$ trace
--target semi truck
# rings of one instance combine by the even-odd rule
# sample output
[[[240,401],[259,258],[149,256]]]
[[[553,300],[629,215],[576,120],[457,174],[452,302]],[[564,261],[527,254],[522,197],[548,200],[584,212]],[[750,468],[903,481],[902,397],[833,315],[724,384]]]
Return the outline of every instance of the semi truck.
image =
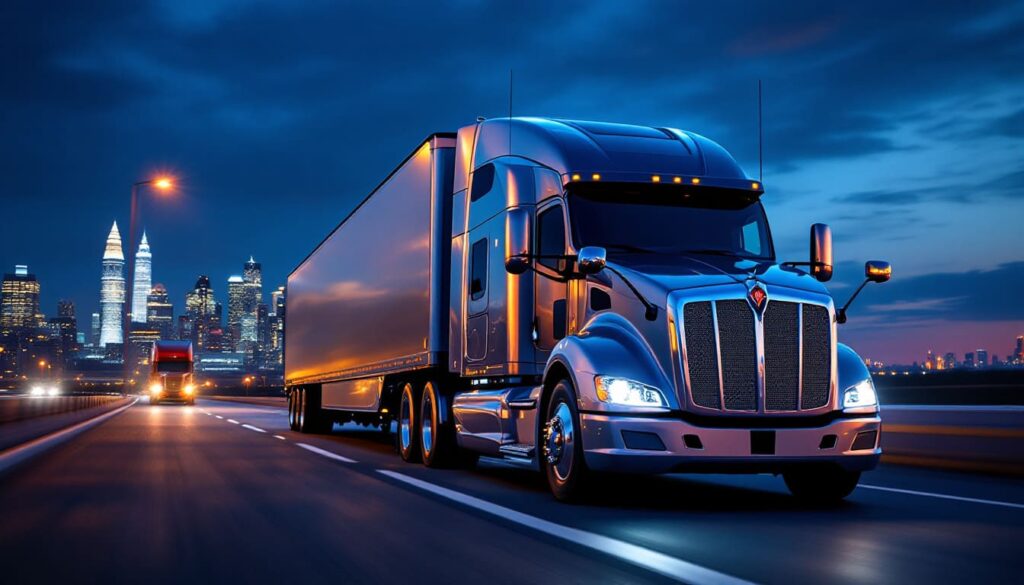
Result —
[[[151,405],[157,405],[165,401],[178,401],[194,406],[197,389],[193,374],[194,365],[192,345],[190,341],[171,341],[161,340],[153,343],[151,351],[150,370],[147,388]]]
[[[603,472],[655,473],[710,472],[781,474],[794,496],[832,502],[845,497],[879,460],[881,421],[871,376],[860,356],[837,339],[837,324],[846,320],[846,307],[837,307],[825,284],[833,273],[831,229],[822,223],[811,226],[809,258],[796,262],[778,262],[762,201],[763,185],[747,176],[723,146],[695,133],[669,128],[553,119],[512,117],[478,121],[455,132],[431,134],[289,274],[286,292],[285,376],[290,427],[300,432],[329,432],[335,422],[395,428],[397,450],[403,460],[434,467],[475,462],[480,455],[515,460],[545,474],[554,497],[569,501],[589,491]],[[886,262],[867,262],[865,283],[887,281],[892,269]]]

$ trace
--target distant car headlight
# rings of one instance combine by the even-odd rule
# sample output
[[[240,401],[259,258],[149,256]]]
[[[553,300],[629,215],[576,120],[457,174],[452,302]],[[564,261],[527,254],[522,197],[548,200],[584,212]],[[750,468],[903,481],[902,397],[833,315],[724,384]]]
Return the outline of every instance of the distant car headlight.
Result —
[[[58,396],[60,392],[60,390],[58,386],[51,386],[46,389],[46,394],[49,396]]]
[[[159,395],[163,390],[163,386],[159,383],[152,383],[149,387],[150,394],[155,395]]]
[[[597,397],[603,402],[619,405],[645,407],[667,407],[668,403],[663,394],[659,389],[634,381],[622,378],[607,376],[599,376],[595,378]]]
[[[46,394],[46,390],[41,386],[33,386],[30,390],[30,396],[43,396]]]
[[[186,384],[184,387],[184,393],[187,395],[191,395],[193,394],[195,390],[195,386],[192,384]]]
[[[877,406],[878,402],[877,397],[872,381],[870,379],[866,379],[845,391],[843,397],[843,408],[853,408]]]

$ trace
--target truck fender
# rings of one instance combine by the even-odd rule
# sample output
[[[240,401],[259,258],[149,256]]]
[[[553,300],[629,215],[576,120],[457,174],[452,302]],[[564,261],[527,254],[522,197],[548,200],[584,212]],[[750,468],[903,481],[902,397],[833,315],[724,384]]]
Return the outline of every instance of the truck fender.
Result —
[[[650,347],[643,341],[643,337],[632,323],[615,313],[600,313],[588,322],[578,334],[564,338],[555,345],[547,362],[544,377],[546,387],[554,386],[560,369],[568,372],[577,394],[577,405],[581,412],[593,411],[634,413],[642,412],[635,408],[608,405],[597,398],[595,382],[595,375],[616,376],[649,385],[661,390],[669,404],[669,408],[678,409],[678,404],[670,377],[665,374]]]
[[[841,410],[843,393],[848,389],[866,380],[872,380],[871,375],[863,360],[852,348],[842,343],[837,343],[837,350],[838,389],[837,403],[837,408]]]

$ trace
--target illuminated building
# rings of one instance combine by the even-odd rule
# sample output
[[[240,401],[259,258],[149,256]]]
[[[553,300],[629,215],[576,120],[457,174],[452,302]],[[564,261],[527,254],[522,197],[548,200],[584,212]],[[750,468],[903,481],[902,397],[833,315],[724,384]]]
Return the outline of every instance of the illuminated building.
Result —
[[[198,279],[194,289],[186,294],[186,310],[191,322],[191,335],[187,338],[192,340],[197,350],[205,350],[208,344],[211,329],[220,328],[220,305],[215,301],[213,288],[212,290],[208,276],[202,275]]]
[[[163,284],[158,283],[152,287],[147,297],[146,308],[146,321],[150,328],[160,332],[160,339],[167,340],[174,339],[174,331],[173,304],[169,301],[169,297],[166,289]]]
[[[125,300],[125,282],[123,271],[125,260],[122,248],[120,235],[115,221],[108,236],[103,257],[103,266],[101,280],[101,327],[99,345],[105,347],[110,343],[121,344],[123,339],[122,328],[122,313]]]
[[[49,323],[55,335],[60,341],[60,349],[64,362],[67,364],[78,351],[78,338],[77,323],[74,305],[71,301],[61,300],[58,304],[57,316],[50,318]]]
[[[248,293],[247,286],[242,276],[235,275],[228,278],[228,309],[227,328],[231,346],[233,351],[239,351],[242,344],[241,330],[242,319],[246,309],[246,297]]]
[[[1017,364],[1024,364],[1024,336],[1018,336],[1016,339],[1015,356]]]
[[[945,354],[944,359],[946,369],[953,369],[957,367],[957,364],[955,355],[952,351]]]
[[[152,287],[152,256],[146,233],[144,231],[135,259],[134,283],[132,291],[131,322],[146,323],[148,318],[147,305],[148,296]]]
[[[968,352],[964,354],[963,368],[971,368],[975,367],[975,354],[972,352]]]
[[[99,346],[99,342],[101,331],[101,318],[100,313],[92,313],[91,315],[89,343],[94,347]]]
[[[39,301],[40,285],[35,275],[28,273],[27,265],[16,265],[14,273],[5,273],[0,290],[0,328],[6,331],[33,328],[41,325],[41,316],[39,308]]]
[[[976,358],[977,362],[976,367],[986,367],[988,364],[988,354],[987,350],[983,349],[976,349]]]

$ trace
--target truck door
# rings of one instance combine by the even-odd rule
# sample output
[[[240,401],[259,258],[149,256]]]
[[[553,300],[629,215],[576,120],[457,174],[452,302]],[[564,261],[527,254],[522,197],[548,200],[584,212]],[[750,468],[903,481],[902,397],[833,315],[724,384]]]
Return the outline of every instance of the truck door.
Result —
[[[544,353],[538,353],[537,361],[546,361],[548,353],[559,340],[566,336],[568,323],[567,286],[565,276],[568,260],[550,257],[564,255],[566,251],[566,227],[564,210],[560,200],[556,199],[539,206],[536,213],[534,251],[540,256],[535,263],[535,304],[533,336],[537,349]]]

